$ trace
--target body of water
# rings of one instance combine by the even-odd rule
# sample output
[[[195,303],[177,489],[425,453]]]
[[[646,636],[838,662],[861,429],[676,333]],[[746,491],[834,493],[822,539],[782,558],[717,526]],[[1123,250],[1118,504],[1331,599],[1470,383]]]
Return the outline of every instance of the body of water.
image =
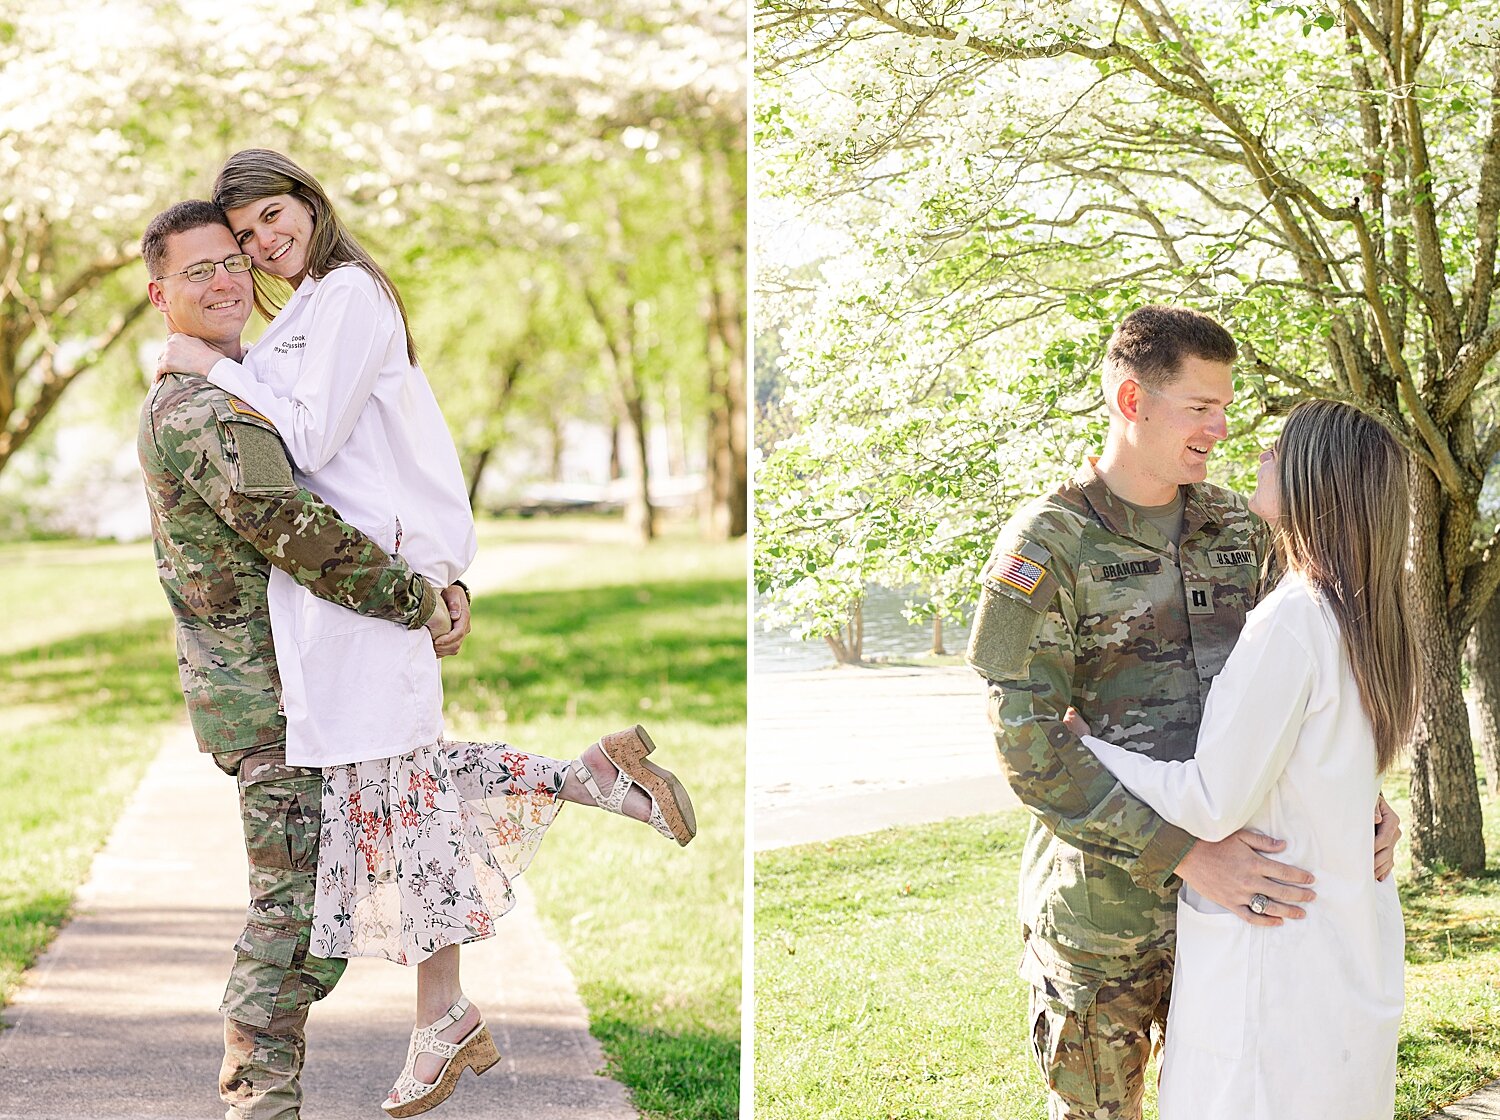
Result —
[[[910,592],[873,586],[867,590],[864,606],[864,655],[866,659],[915,657],[931,651],[932,625],[929,619],[912,626],[901,614],[907,600],[920,602],[921,598]],[[802,641],[781,630],[768,630],[757,620],[753,646],[756,672],[792,672],[829,667],[835,664],[831,650],[822,638]],[[963,653],[972,616],[966,611],[961,624],[945,620],[943,627],[944,647],[949,654]],[[763,605],[762,596],[756,595],[757,614]]]

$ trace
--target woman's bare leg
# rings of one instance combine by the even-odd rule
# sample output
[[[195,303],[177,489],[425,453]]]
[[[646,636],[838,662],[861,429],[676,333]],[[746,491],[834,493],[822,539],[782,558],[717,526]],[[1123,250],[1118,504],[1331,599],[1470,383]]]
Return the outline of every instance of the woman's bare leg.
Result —
[[[580,758],[592,773],[601,790],[607,794],[616,780],[617,770],[597,742],[581,753]],[[595,800],[581,780],[570,769],[557,796],[563,800],[587,806],[596,806]],[[649,820],[651,806],[650,796],[639,786],[632,786],[622,806],[625,815],[642,822]]]
[[[416,1026],[425,1026],[441,1018],[463,994],[460,979],[460,945],[451,945],[439,950],[417,966],[417,987]],[[457,1043],[472,1031],[480,1020],[480,1010],[472,1004],[461,1019],[438,1032],[438,1038],[448,1042]],[[414,1074],[418,1080],[428,1084],[435,1083],[445,1061],[433,1053],[422,1053],[414,1065]]]

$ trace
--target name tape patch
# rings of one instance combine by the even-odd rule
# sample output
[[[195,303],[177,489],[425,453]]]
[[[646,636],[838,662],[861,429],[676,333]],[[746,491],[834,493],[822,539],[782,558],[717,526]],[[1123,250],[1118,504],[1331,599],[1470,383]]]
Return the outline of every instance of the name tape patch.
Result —
[[[1126,579],[1134,576],[1156,574],[1162,571],[1162,560],[1158,559],[1125,561],[1096,565],[1095,570],[1097,578],[1108,581]]]
[[[1245,565],[1253,565],[1257,563],[1256,555],[1253,550],[1245,549],[1236,550],[1210,550],[1210,566],[1219,567],[1231,567]]]
[[[1029,596],[1033,594],[1047,574],[1046,569],[1036,562],[1016,553],[1004,554],[992,574],[995,579],[1019,590]]]

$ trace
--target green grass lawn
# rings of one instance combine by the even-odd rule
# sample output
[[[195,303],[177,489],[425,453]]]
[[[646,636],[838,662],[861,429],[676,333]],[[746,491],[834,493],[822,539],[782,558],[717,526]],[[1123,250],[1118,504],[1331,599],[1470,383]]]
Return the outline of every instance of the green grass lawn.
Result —
[[[1014,972],[1020,948],[1014,895],[1028,815],[1020,810],[757,854],[754,964],[756,999],[755,1096],[760,1120],[940,1120],[961,1115],[1001,1120],[1043,1120],[1046,1106],[1026,1035],[1026,985]],[[1401,878],[1407,929],[1407,1005],[1400,1043],[1397,1119],[1414,1120],[1500,1076],[1500,871],[1470,880]],[[1486,814],[1490,852],[1500,851],[1500,811]],[[1149,1079],[1146,1117],[1155,1118],[1154,1074]],[[1404,787],[1404,776],[1392,775],[1387,795]]]
[[[23,971],[47,943],[70,909],[72,896],[150,758],[160,746],[163,727],[184,715],[166,606],[148,546],[86,546],[50,543],[0,546],[0,580],[5,587],[5,611],[0,613],[0,848],[0,1007],[8,1001]]]
[[[579,981],[582,997],[614,1071],[648,1115],[696,1120],[733,1117],[738,1111],[745,692],[744,544],[705,545],[676,531],[650,549],[620,545],[606,522],[559,520],[486,523],[480,533],[485,545],[542,544],[560,550],[546,569],[474,598],[475,631],[461,657],[445,662],[449,725],[455,737],[503,737],[528,749],[569,757],[601,733],[642,721],[653,733],[661,763],[679,772],[693,795],[702,832],[685,851],[635,822],[570,806],[526,876]],[[73,894],[167,729],[185,719],[167,613],[148,546],[48,544],[0,546],[7,607],[0,626],[0,1000],[3,1007],[21,975],[67,916]]]
[[[550,928],[568,955],[595,1033],[638,1107],[649,1116],[725,1120],[738,1115],[739,1095],[745,688],[745,556],[743,543],[711,547],[676,537],[645,550],[595,544],[567,566],[522,578],[516,590],[474,597],[474,635],[444,673],[452,728],[456,737],[502,735],[527,749],[570,758],[605,732],[642,722],[658,745],[653,760],[679,773],[693,798],[701,833],[685,850],[640,823],[574,806],[565,808],[527,876]]]

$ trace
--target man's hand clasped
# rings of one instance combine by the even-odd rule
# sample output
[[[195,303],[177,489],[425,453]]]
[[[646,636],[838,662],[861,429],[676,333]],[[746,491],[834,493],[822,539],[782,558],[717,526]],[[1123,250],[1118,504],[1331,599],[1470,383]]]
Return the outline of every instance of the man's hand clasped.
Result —
[[[1300,920],[1307,914],[1298,903],[1311,903],[1317,896],[1309,887],[1315,880],[1309,872],[1265,857],[1264,853],[1283,851],[1286,842],[1249,829],[1242,829],[1218,842],[1198,840],[1179,864],[1175,873],[1198,893],[1254,925],[1279,926],[1287,919]],[[1401,834],[1399,817],[1381,796],[1374,809],[1374,876],[1383,882],[1394,868],[1395,848]],[[1092,734],[1091,729],[1074,708],[1067,709],[1063,723],[1079,738]]]
[[[427,624],[428,628],[433,634],[434,650],[439,658],[457,654],[465,638],[471,630],[471,615],[468,595],[461,586],[453,585],[441,591],[439,607]]]

